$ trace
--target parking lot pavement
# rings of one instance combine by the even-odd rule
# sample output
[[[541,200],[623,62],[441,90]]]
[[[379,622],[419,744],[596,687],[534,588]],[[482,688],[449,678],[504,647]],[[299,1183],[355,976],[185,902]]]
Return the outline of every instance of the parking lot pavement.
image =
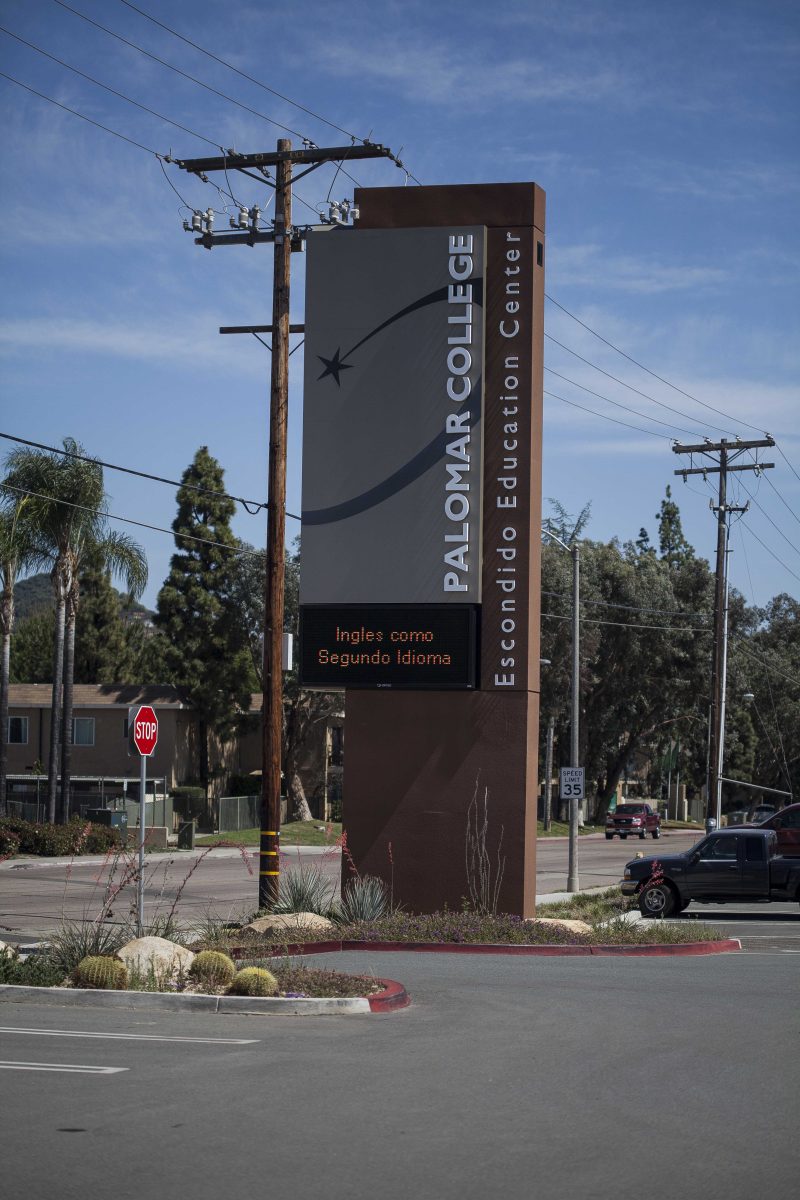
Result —
[[[734,954],[702,959],[523,959],[375,953],[328,956],[333,966],[401,979],[412,993],[413,1007],[388,1016],[296,1018],[129,1013],[101,1009],[63,1010],[34,1005],[3,1005],[0,1060],[51,1065],[59,1070],[0,1070],[4,1142],[2,1178],[5,1195],[33,1200],[82,1200],[91,1193],[126,1200],[216,1199],[262,1192],[330,1200],[481,1200],[488,1195],[637,1200],[660,1179],[670,1194],[714,1200],[748,1200],[756,1194],[789,1195],[795,1183],[796,1079],[785,1047],[791,1043],[800,959],[776,955],[767,972],[760,958]]]
[[[750,954],[800,954],[800,905],[793,903],[746,904],[742,903],[721,905],[693,903],[675,920],[703,922],[723,932],[725,937],[739,938],[744,951]]]

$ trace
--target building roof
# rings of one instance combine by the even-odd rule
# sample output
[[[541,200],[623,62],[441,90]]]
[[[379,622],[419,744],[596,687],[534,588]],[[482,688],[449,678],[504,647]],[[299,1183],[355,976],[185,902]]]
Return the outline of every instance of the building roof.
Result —
[[[73,691],[73,708],[116,707],[126,709],[137,704],[149,704],[158,709],[187,709],[191,707],[182,696],[178,688],[167,684],[146,685],[132,684],[75,684]],[[9,707],[14,708],[51,708],[52,684],[9,684]]]

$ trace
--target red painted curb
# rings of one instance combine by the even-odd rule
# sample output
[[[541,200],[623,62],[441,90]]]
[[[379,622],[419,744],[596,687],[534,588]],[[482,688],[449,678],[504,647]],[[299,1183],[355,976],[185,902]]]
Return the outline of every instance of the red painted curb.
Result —
[[[295,956],[346,951],[365,951],[466,954],[481,955],[496,954],[524,956],[665,956],[698,955],[742,951],[739,939],[725,939],[714,941],[692,943],[636,945],[550,945],[459,944],[454,943],[333,941],[290,944],[273,953],[273,957],[285,955]],[[249,955],[251,950],[239,947],[230,952],[233,958]]]
[[[368,997],[371,1012],[388,1012],[395,1011],[410,1005],[411,1000],[405,988],[401,983],[390,980],[382,979],[377,981],[385,985],[383,991],[375,995]]]

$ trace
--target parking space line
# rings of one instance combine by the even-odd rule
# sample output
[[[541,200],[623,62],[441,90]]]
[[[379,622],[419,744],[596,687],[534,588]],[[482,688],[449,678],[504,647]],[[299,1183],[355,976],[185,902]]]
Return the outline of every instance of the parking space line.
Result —
[[[59,1064],[28,1062],[0,1061],[0,1070],[13,1070],[76,1073],[93,1074],[110,1074],[128,1071],[126,1067],[78,1065],[74,1064]]]
[[[35,1036],[69,1037],[178,1043],[236,1045],[256,1044],[261,1039],[249,1039],[194,1037],[121,1033],[94,1032],[71,1030],[60,1030],[43,1028],[9,1027],[0,1027],[0,1034],[24,1034]]]

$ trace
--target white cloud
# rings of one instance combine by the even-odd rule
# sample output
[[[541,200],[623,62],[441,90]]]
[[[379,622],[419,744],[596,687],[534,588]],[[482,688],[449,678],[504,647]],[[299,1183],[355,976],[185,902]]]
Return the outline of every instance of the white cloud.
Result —
[[[38,357],[53,351],[81,354],[92,354],[135,361],[206,368],[211,365],[248,375],[263,376],[264,363],[254,355],[232,353],[229,339],[210,338],[207,331],[219,324],[214,315],[199,317],[194,315],[190,320],[173,321],[171,329],[163,325],[63,318],[35,317],[7,321],[0,328],[0,346],[7,355],[35,350]]]

